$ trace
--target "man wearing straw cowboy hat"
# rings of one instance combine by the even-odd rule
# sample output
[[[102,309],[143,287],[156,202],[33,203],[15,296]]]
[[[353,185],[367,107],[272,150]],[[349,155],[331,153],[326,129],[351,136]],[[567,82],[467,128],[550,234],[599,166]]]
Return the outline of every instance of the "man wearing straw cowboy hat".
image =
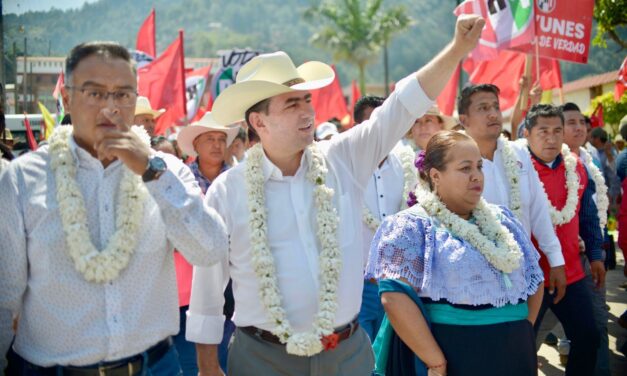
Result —
[[[139,96],[135,107],[134,125],[142,125],[148,133],[150,137],[153,137],[155,128],[156,119],[164,113],[165,109],[154,110],[151,105],[149,100],[147,97]]]
[[[357,323],[363,279],[363,247],[358,230],[360,225],[363,191],[376,166],[410,128],[416,119],[425,113],[444,86],[459,61],[475,46],[485,22],[475,15],[458,18],[454,40],[426,66],[397,83],[395,90],[365,123],[324,142],[313,143],[314,113],[309,90],[321,88],[333,82],[334,74],[330,66],[316,61],[307,62],[296,68],[286,53],[280,52],[258,56],[241,68],[236,83],[221,93],[214,102],[213,115],[219,123],[228,124],[245,119],[260,137],[262,143],[249,150],[247,160],[218,177],[207,192],[207,200],[224,218],[230,238],[229,260],[219,266],[195,269],[186,338],[198,343],[200,374],[219,374],[214,347],[222,339],[222,289],[229,277],[233,282],[236,312],[233,319],[238,328],[230,349],[228,369],[231,375],[370,375],[373,369],[373,353],[367,336]]]
[[[228,166],[225,162],[226,149],[231,145],[239,130],[240,126],[223,126],[215,122],[210,112],[206,112],[201,119],[182,129],[177,138],[179,147],[185,154],[196,158],[189,166],[204,195],[211,184],[220,173],[227,170]],[[174,339],[184,374],[197,374],[196,350],[193,343],[185,340],[185,327],[186,313],[189,308],[192,279],[192,266],[179,252],[175,252],[174,257],[179,295],[180,319],[180,332]],[[233,309],[233,303],[232,290],[228,289],[224,296],[227,301],[224,311],[228,318],[225,324],[225,340],[227,344],[233,330],[233,325],[230,321]],[[220,356],[225,358],[226,346],[222,346]]]

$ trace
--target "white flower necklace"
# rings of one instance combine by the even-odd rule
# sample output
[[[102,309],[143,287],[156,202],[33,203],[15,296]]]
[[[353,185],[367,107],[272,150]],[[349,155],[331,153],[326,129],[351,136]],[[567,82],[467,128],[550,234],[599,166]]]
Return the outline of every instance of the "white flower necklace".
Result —
[[[517,172],[519,168],[518,164],[518,160],[515,153],[509,142],[505,137],[501,136],[502,146],[503,144],[502,155],[505,172],[508,179],[510,190],[509,194],[510,200],[510,206],[509,208],[518,219],[522,219],[522,207],[520,187],[520,181]]]
[[[566,172],[566,179],[565,186],[567,190],[567,197],[565,205],[561,210],[557,210],[548,198],[548,195],[544,183],[540,178],[540,182],[547,197],[551,219],[554,226],[562,225],[570,222],[575,215],[579,198],[578,193],[580,182],[579,177],[576,171],[577,161],[576,156],[572,154],[567,144],[562,144],[562,149],[561,153],[563,158]],[[519,139],[518,141],[521,145],[525,146],[525,150],[529,152],[527,148],[528,144],[526,139]]]
[[[407,208],[407,201],[409,198],[409,193],[413,191],[418,183],[418,178],[414,164],[415,153],[412,148],[408,146],[405,146],[394,152],[399,158],[403,169],[404,184],[401,202],[400,210]],[[371,230],[376,231],[382,222],[376,217],[375,217],[365,205],[362,212],[362,220]]]
[[[584,147],[580,147],[580,157],[590,174],[596,186],[596,201],[601,230],[603,230],[607,223],[607,212],[609,205],[609,201],[607,191],[608,191],[603,174],[595,164],[591,155]]]
[[[87,281],[97,283],[105,283],[116,279],[122,270],[126,268],[135,249],[142,218],[144,202],[147,192],[140,176],[134,173],[124,166],[123,176],[120,182],[118,196],[118,204],[116,210],[116,230],[109,240],[104,250],[100,251],[95,247],[91,240],[87,224],[86,210],[84,199],[76,180],[77,164],[70,150],[69,142],[73,130],[72,126],[59,126],[54,131],[49,140],[49,149],[52,169],[56,183],[56,195],[68,253],[74,264],[76,270],[81,273]],[[149,145],[149,137],[143,127],[132,126],[132,131],[139,135],[145,143]]]
[[[499,221],[498,217],[501,213],[497,206],[490,206],[482,197],[472,213],[476,221],[476,225],[451,212],[435,194],[418,186],[415,196],[420,197],[418,204],[422,206],[429,215],[436,218],[450,231],[468,242],[483,255],[490,264],[504,273],[510,273],[519,268],[522,256],[521,250],[512,233]]]
[[[279,290],[274,260],[268,243],[267,212],[265,201],[264,177],[262,171],[263,150],[260,144],[250,149],[246,162],[245,179],[248,192],[248,206],[250,213],[249,223],[251,233],[252,261],[260,287],[259,292],[261,300],[276,327],[272,331],[286,346],[287,353],[302,356],[311,356],[323,351],[323,343],[326,337],[333,334],[337,299],[336,293],[342,264],[337,235],[339,219],[337,212],[333,205],[334,190],[325,185],[326,175],[328,171],[324,157],[314,142],[304,151],[310,153],[310,161],[306,177],[314,186],[314,204],[317,209],[316,221],[318,238],[322,247],[319,257],[320,290],[318,300],[319,312],[315,315],[313,325],[310,331],[302,333],[295,333],[281,304],[282,298]]]

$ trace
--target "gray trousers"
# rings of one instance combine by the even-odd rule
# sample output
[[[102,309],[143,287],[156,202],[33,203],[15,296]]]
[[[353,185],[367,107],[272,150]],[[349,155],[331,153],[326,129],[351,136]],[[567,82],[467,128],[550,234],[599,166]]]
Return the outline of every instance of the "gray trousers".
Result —
[[[229,376],[263,376],[267,375],[330,376],[337,375],[370,376],[374,368],[374,356],[370,341],[363,328],[359,327],[351,337],[339,343],[335,349],[322,352],[314,356],[307,357],[288,354],[284,346],[272,343],[248,334],[237,328],[234,334],[234,339],[229,350],[227,367]]]

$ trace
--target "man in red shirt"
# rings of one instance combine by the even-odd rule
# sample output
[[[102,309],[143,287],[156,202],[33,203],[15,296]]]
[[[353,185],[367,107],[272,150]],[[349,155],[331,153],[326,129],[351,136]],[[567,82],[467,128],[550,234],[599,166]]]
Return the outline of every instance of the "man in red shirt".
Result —
[[[572,153],[564,143],[564,118],[562,112],[555,105],[534,105],[526,116],[524,134],[528,141],[528,145],[534,167],[538,173],[551,206],[549,212],[564,254],[567,283],[566,297],[556,304],[547,291],[535,325],[537,331],[547,309],[551,309],[559,319],[571,344],[568,363],[566,367],[566,375],[594,375],[596,352],[599,342],[599,331],[595,324],[592,303],[592,292],[579,257],[579,247],[578,234],[582,237],[586,246],[586,252],[591,264],[592,277],[597,288],[603,287],[605,275],[601,246],[602,238],[596,206],[592,198],[594,191],[593,181],[589,180],[585,168],[576,155]],[[542,255],[540,263],[547,277],[549,268],[546,258]]]

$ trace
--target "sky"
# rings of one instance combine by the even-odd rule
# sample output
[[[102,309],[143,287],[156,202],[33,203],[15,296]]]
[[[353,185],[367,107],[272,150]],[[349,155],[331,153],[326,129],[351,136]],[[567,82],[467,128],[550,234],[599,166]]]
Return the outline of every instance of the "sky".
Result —
[[[21,14],[30,11],[46,11],[51,9],[52,7],[64,10],[74,8],[80,8],[85,3],[98,1],[96,0],[2,0],[3,5],[2,14],[14,13]]]

